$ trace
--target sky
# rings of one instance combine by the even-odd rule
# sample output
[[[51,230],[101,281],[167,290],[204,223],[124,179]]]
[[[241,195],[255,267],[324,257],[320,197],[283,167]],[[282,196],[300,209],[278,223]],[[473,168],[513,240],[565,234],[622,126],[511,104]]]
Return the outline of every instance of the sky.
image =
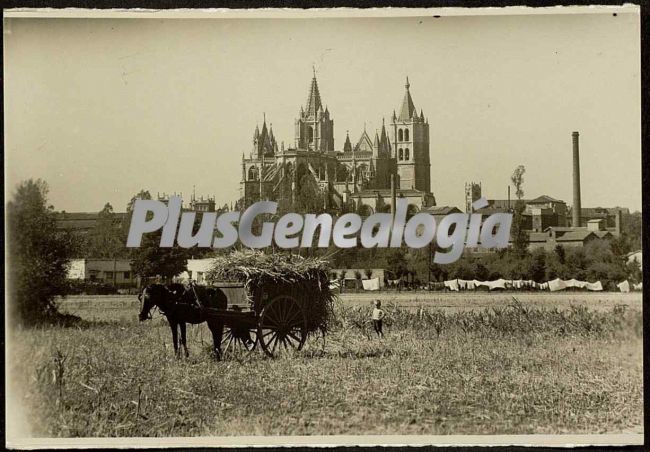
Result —
[[[315,66],[321,96],[334,121],[335,147],[342,150],[347,130],[354,144],[365,127],[371,134],[400,107],[407,75],[416,109],[422,109],[430,124],[431,184],[438,205],[464,206],[464,183],[481,182],[486,198],[506,198],[510,175],[519,164],[526,167],[523,187],[526,199],[545,194],[572,203],[571,132],[580,131],[582,207],[621,206],[641,210],[640,28],[638,14],[631,13],[486,16],[306,19],[5,19],[4,52],[5,102],[5,193],[10,197],[19,181],[40,177],[50,184],[49,202],[58,210],[93,212],[110,202],[116,211],[123,211],[130,198],[139,191],[181,193],[187,202],[194,187],[198,196],[215,196],[219,205],[238,199],[242,153],[250,153],[254,129],[266,116],[278,140],[293,145],[295,119],[305,102]]]

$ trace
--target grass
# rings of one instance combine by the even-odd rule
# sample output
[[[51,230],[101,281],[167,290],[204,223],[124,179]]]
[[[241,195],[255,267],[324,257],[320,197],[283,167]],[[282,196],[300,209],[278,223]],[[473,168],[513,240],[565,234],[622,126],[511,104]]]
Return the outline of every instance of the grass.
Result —
[[[77,327],[54,326],[13,331],[8,352],[10,378],[23,382],[20,396],[30,411],[34,436],[174,436],[225,435],[408,434],[492,434],[641,432],[643,419],[641,311],[619,307],[601,311],[579,306],[564,310],[516,304],[489,309],[455,312],[434,309],[404,310],[387,303],[386,339],[376,340],[369,332],[367,307],[337,305],[334,327],[324,342],[320,337],[311,337],[302,351],[279,359],[268,359],[258,352],[215,363],[209,355],[211,337],[204,326],[189,329],[190,359],[174,359],[169,330],[161,319],[137,324],[137,305],[113,300],[74,308],[88,321]]]

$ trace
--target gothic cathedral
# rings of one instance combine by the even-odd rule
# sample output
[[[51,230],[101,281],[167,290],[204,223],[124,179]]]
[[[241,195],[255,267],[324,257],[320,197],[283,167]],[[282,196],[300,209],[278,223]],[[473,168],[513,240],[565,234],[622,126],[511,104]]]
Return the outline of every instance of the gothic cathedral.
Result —
[[[391,178],[395,181],[396,196],[408,199],[410,212],[416,212],[436,204],[431,191],[429,145],[429,124],[422,111],[418,114],[410,93],[410,85],[407,77],[404,96],[398,115],[394,110],[388,127],[383,121],[381,131],[376,131],[373,138],[364,130],[354,146],[347,135],[342,150],[334,150],[334,122],[327,107],[323,107],[317,80],[314,73],[305,106],[301,108],[295,123],[295,138],[293,147],[278,146],[271,126],[267,127],[265,118],[261,128],[255,127],[252,150],[246,155],[242,155],[241,195],[240,206],[245,207],[259,200],[285,201],[290,204],[306,183],[322,194],[323,209],[331,212],[356,211],[366,216],[376,212],[389,212],[391,208]]]

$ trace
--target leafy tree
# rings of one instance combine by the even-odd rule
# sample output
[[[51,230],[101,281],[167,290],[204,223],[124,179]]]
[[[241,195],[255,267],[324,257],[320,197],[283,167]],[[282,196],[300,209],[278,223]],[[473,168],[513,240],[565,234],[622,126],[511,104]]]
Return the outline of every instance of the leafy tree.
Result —
[[[515,194],[518,200],[522,199],[524,195],[523,188],[523,180],[524,182],[523,176],[525,173],[525,168],[523,165],[519,165],[513,172],[511,176],[511,180],[515,188]]]
[[[324,212],[325,208],[325,197],[316,180],[311,174],[305,172],[300,179],[293,207],[295,213],[305,214],[308,213],[316,214]]]
[[[586,277],[586,269],[588,265],[587,257],[583,248],[579,248],[568,252],[567,252],[565,273],[560,276],[561,278],[566,279],[574,278],[580,280],[584,280]]]
[[[386,259],[386,265],[388,272],[392,275],[391,279],[395,278],[399,278],[407,274],[408,270],[404,250],[401,248],[397,248],[395,249],[390,249]]]
[[[356,282],[356,287],[358,291],[360,289],[362,285],[361,281],[362,279],[362,275],[360,271],[356,270],[355,270],[354,274]]]
[[[554,249],[554,252],[557,257],[558,261],[562,264],[565,264],[566,258],[566,253],[564,248],[560,245],[556,245]]]
[[[97,222],[88,239],[87,246],[87,253],[88,257],[99,258],[107,258],[111,259],[121,257],[125,257],[128,253],[125,244],[125,239],[120,228],[116,227],[115,218],[115,214],[110,203],[106,203],[104,207],[99,213]]]
[[[71,235],[67,232],[57,230],[53,208],[47,204],[48,185],[43,181],[30,179],[19,184],[13,198],[7,205],[7,248],[9,261],[7,267],[7,274],[11,314],[26,323],[35,323],[51,318],[57,314],[55,297],[65,295],[68,289],[67,270],[74,248]]]
[[[164,280],[169,281],[175,276],[181,273],[187,269],[188,250],[176,246],[168,248],[160,248],[161,230],[145,235],[139,248],[134,248],[131,252],[131,267],[135,274],[143,278],[148,278],[157,276],[161,276]]]
[[[528,270],[528,278],[540,283],[545,281],[546,266],[547,258],[547,253],[542,249],[538,249],[533,252],[531,256],[529,269]]]
[[[517,202],[515,204],[512,228],[513,226],[513,250],[521,257],[525,256],[527,252],[529,243],[529,239],[527,231],[525,230],[524,219],[525,203],[521,200],[524,194],[523,189],[523,176],[525,172],[525,168],[523,165],[519,165],[514,171],[510,178],[515,188],[515,194],[517,198]]]
[[[474,279],[474,269],[471,264],[467,259],[460,259],[453,263],[449,265],[448,276],[449,279]]]
[[[187,269],[187,261],[189,254],[188,250],[174,245],[173,247],[165,248],[160,247],[160,241],[162,234],[162,229],[145,235],[144,234],[140,247],[131,249],[130,253],[131,261],[131,268],[135,274],[143,278],[147,278],[159,276],[168,281],[174,277]],[[142,190],[136,195],[131,200],[127,206],[127,220],[126,234],[128,234],[128,229],[136,199],[151,199],[150,192]]]
[[[638,283],[642,281],[643,277],[641,266],[638,261],[632,260],[625,265],[626,269],[627,279],[631,280],[634,283]]]
[[[642,249],[642,217],[640,211],[628,214],[622,214],[621,235],[612,240],[612,249],[616,255],[623,256],[630,252]]]
[[[418,281],[428,281],[431,264],[429,262],[429,249],[425,247],[418,249],[408,249],[405,254],[405,258],[407,266],[407,270],[410,274],[414,275]]]

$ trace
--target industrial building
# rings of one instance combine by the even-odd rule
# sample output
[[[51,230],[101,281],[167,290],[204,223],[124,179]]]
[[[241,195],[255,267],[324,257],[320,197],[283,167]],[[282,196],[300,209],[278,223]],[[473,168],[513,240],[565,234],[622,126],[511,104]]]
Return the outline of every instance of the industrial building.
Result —
[[[629,209],[617,207],[613,208],[581,208],[579,140],[579,132],[572,132],[573,187],[573,206],[567,207],[565,202],[547,195],[542,195],[536,198],[521,200],[525,207],[523,213],[523,228],[529,232],[529,250],[543,248],[551,251],[557,244],[566,247],[582,247],[592,240],[609,239],[620,236],[622,229],[622,213],[629,213]],[[482,188],[480,183],[471,182],[465,185],[466,209],[467,213],[478,213],[486,216],[496,213],[513,212],[517,200],[505,199],[488,199],[488,205],[484,208],[473,210],[472,203],[482,197]]]

